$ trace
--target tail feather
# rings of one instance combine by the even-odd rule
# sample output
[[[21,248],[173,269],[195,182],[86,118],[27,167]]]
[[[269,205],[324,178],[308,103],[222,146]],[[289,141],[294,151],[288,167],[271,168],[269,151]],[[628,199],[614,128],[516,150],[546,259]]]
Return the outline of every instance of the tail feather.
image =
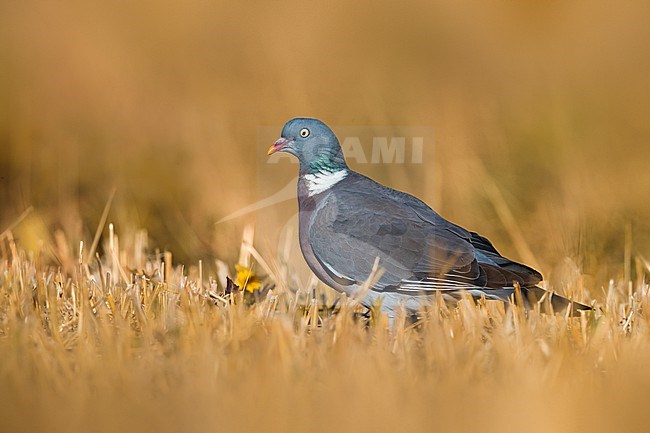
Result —
[[[536,304],[540,303],[543,311],[548,310],[548,302],[545,300],[550,298],[550,304],[552,307],[553,311],[558,312],[565,311],[569,306],[571,309],[571,314],[577,315],[579,311],[589,311],[594,309],[590,306],[586,305],[566,298],[557,294],[545,290],[536,286],[530,287],[521,287],[523,300],[526,308],[533,308]]]

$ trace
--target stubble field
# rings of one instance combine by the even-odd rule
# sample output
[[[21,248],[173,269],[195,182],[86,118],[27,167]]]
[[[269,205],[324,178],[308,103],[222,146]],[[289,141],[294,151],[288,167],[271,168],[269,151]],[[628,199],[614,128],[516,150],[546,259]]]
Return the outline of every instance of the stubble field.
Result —
[[[236,3],[165,2],[1,2],[0,7],[0,432],[217,431],[346,431],[643,432],[650,423],[645,401],[650,389],[650,324],[648,316],[650,261],[650,144],[650,35],[647,5],[643,1],[539,4],[466,2]],[[404,133],[407,138],[427,130],[420,161],[376,161],[350,158],[350,166],[386,184],[419,196],[451,221],[489,237],[502,254],[538,268],[544,275],[546,288],[597,306],[594,312],[577,317],[541,314],[491,302],[433,303],[416,324],[371,313],[314,281],[296,247],[295,199],[279,194],[296,177],[296,167],[285,160],[270,165],[265,154],[286,120],[300,115],[320,118],[346,137],[360,131],[360,146],[371,156],[372,137]],[[259,202],[266,203],[255,212],[237,212]],[[231,277],[243,290],[233,291],[225,276]]]

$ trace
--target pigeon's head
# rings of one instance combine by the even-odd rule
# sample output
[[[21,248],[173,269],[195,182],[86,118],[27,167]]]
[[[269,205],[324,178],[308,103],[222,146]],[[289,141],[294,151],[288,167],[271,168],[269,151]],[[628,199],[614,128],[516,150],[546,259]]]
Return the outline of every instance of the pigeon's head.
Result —
[[[268,150],[269,155],[278,152],[286,152],[297,157],[301,166],[301,171],[326,170],[336,171],[346,167],[341,148],[338,139],[329,127],[319,120],[310,118],[295,118],[286,123],[282,130],[281,136]]]

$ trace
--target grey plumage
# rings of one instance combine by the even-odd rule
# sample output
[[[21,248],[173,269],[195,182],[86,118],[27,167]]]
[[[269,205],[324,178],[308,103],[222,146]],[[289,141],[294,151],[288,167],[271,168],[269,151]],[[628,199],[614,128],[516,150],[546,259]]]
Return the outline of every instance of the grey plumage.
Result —
[[[384,186],[363,175],[348,169],[337,138],[325,124],[315,119],[299,118],[288,122],[283,129],[282,136],[269,150],[269,154],[278,151],[290,152],[300,160],[300,172],[298,187],[300,244],[306,261],[318,278],[336,290],[355,296],[370,275],[376,258],[384,272],[361,302],[368,306],[382,297],[382,308],[391,315],[400,304],[413,313],[426,304],[437,291],[448,299],[458,298],[462,293],[505,301],[513,294],[515,282],[521,287],[525,304],[535,303],[545,292],[535,285],[542,280],[541,274],[534,269],[501,256],[488,239],[446,220],[418,198]],[[571,302],[554,294],[551,300],[555,309],[565,309]],[[574,303],[573,309],[590,309],[585,305]]]

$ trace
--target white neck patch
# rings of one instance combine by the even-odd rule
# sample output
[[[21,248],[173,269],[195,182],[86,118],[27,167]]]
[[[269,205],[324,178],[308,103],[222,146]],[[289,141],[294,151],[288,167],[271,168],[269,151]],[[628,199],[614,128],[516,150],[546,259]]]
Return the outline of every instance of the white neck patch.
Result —
[[[312,196],[318,194],[327,190],[340,181],[348,175],[348,169],[343,169],[338,171],[330,173],[324,173],[320,172],[315,174],[305,174],[303,177],[307,184],[308,191],[308,196]]]

